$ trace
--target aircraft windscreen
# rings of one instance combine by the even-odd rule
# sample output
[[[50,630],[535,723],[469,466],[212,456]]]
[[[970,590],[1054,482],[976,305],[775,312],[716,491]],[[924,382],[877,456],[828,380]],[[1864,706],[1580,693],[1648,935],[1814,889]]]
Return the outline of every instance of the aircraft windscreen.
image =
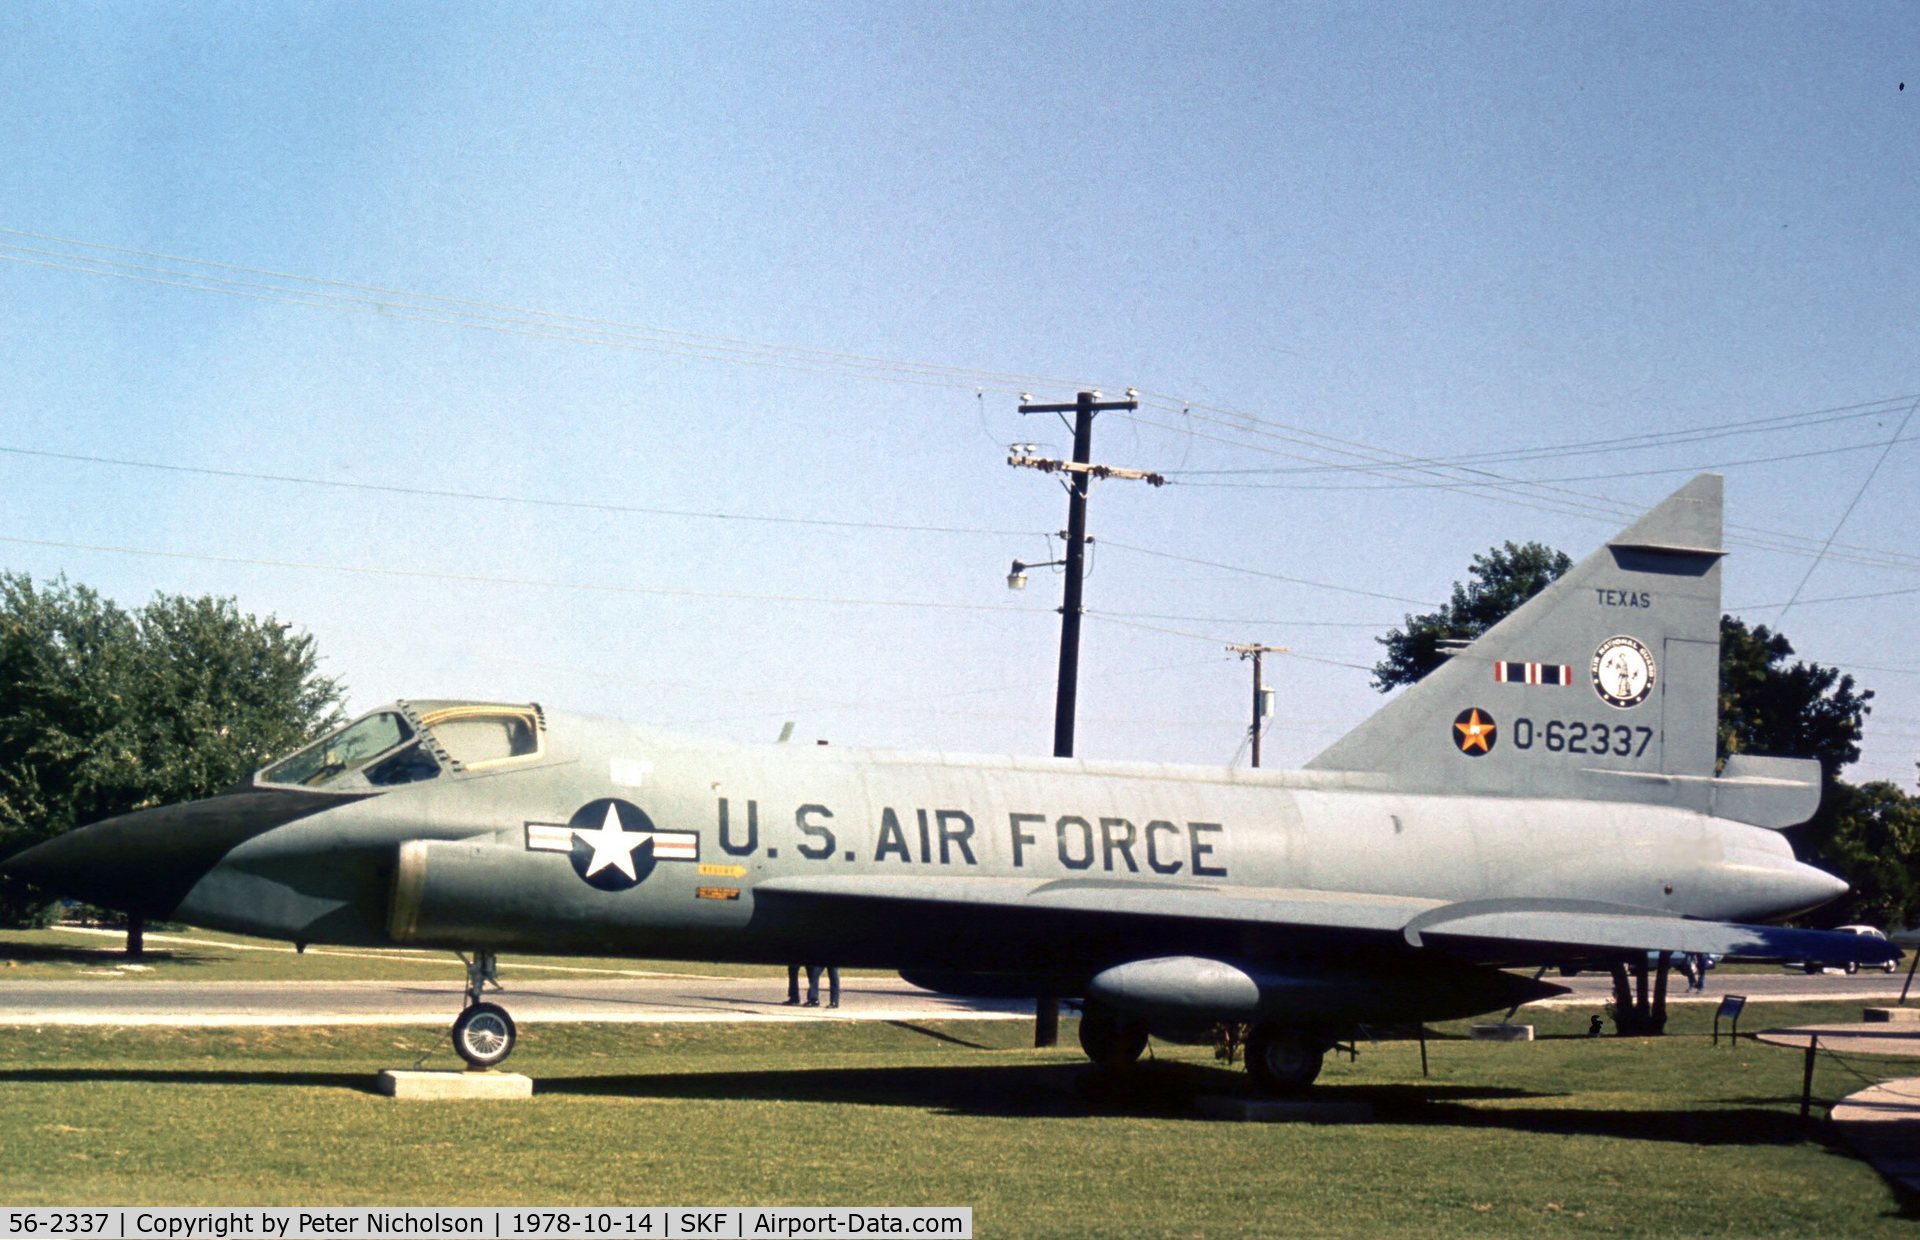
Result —
[[[459,711],[440,716],[428,716],[426,722],[433,735],[448,755],[469,769],[507,760],[535,755],[539,750],[538,732],[531,714],[515,711]]]
[[[414,731],[397,713],[382,712],[361,719],[268,768],[261,775],[262,782],[308,786],[325,785],[354,770],[412,737]]]

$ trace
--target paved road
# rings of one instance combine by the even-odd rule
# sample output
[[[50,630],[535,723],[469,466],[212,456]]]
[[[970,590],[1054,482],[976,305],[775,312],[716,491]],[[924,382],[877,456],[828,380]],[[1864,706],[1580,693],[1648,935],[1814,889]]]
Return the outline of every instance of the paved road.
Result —
[[[294,1025],[450,1024],[463,1002],[460,982],[157,982],[122,977],[64,981],[0,982],[0,1025],[144,1025],[190,1027]],[[508,981],[506,990],[488,996],[525,1022],[599,1021],[610,1022],[987,1019],[1031,1017],[1031,1003],[958,1000],[921,991],[895,978],[848,978],[840,1009],[784,1007],[784,979],[662,975],[642,978]]]
[[[0,1025],[81,1025],[230,1026],[376,1024],[449,1024],[461,1005],[459,982],[155,982],[127,976],[55,981],[0,981]],[[992,1019],[1031,1018],[1030,1002],[958,1000],[921,991],[895,978],[848,978],[840,1010],[784,1007],[782,979],[660,975],[640,978],[510,980],[506,990],[492,997],[526,1022],[595,1021],[611,1022]],[[1670,1003],[1717,1003],[1724,993],[1742,993],[1755,1000],[1822,1000],[1888,1003],[1898,996],[1902,975],[1811,976],[1784,973],[1715,977],[1704,996],[1674,990]],[[1541,1006],[1601,1003],[1611,997],[1608,978],[1596,975],[1561,980],[1576,993]]]
[[[1726,993],[1741,994],[1755,1001],[1857,1001],[1888,1005],[1898,998],[1905,980],[1905,970],[1894,973],[1864,972],[1850,976],[1837,973],[1810,976],[1800,971],[1781,971],[1772,973],[1726,974],[1711,971],[1705,992],[1687,992],[1685,980],[1676,973],[1670,978],[1668,1004],[1717,1003]],[[1612,998],[1611,978],[1603,974],[1584,974],[1571,980],[1548,976],[1547,980],[1572,989],[1574,994],[1533,1005],[1547,1007],[1606,1002]],[[1916,1001],[1920,1001],[1920,981],[1915,982]]]

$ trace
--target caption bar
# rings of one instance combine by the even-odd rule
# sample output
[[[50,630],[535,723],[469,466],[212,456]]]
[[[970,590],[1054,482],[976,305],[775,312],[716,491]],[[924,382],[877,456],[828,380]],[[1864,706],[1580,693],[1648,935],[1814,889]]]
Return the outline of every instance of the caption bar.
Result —
[[[708,1240],[873,1236],[972,1237],[971,1207],[809,1207],[485,1208],[422,1207],[256,1208],[42,1208],[0,1209],[0,1240],[301,1240],[312,1236],[342,1240],[412,1240],[423,1237],[470,1237],[486,1240],[666,1240],[699,1237]]]

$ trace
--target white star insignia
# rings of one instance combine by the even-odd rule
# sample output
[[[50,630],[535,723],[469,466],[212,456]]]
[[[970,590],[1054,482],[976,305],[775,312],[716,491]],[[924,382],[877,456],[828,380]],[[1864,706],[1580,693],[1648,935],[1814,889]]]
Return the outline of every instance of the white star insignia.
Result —
[[[614,804],[608,804],[603,824],[594,831],[576,830],[577,837],[588,844],[594,850],[584,875],[589,878],[603,869],[610,867],[620,870],[629,880],[638,881],[638,873],[633,861],[633,851],[641,844],[653,838],[650,832],[625,832]]]

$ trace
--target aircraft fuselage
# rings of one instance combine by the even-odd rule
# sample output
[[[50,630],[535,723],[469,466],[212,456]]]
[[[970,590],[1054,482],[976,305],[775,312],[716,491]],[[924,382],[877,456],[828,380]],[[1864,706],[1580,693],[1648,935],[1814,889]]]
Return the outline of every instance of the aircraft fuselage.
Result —
[[[1309,928],[1278,931],[1196,921],[1172,931],[1162,922],[1050,934],[1044,908],[1025,918],[940,899],[974,880],[1013,879],[1110,888],[1116,899],[1175,889],[1373,892],[1383,901],[1378,950],[1398,951],[1395,929],[1418,906],[1528,897],[1596,901],[1711,919],[1775,919],[1831,898],[1838,883],[1795,860],[1778,833],[1689,811],[1627,803],[1412,795],[1368,790],[1353,776],[710,743],[600,720],[559,716],[542,759],[517,769],[479,772],[352,797],[236,841],[203,873],[150,882],[150,891],[181,891],[177,903],[150,912],[227,930],[309,942],[616,954],[777,963],[806,957],[884,968],[1086,972],[1145,949],[1309,957],[1326,947]],[[898,876],[934,902],[829,919],[784,909],[776,880]],[[107,824],[146,873],[204,863],[202,853],[162,860],[177,823],[142,824],[137,814]],[[244,797],[328,804],[327,794],[263,789]],[[112,868],[111,854],[97,851],[91,865]]]

